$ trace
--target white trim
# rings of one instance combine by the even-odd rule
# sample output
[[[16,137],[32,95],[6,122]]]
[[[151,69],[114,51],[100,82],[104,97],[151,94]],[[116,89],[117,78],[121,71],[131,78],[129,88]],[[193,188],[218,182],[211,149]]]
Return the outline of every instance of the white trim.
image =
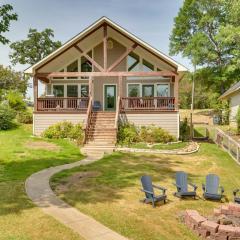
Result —
[[[104,112],[105,110],[105,86],[110,86],[115,85],[116,86],[116,90],[115,103],[117,104],[118,89],[118,85],[113,83],[114,84],[108,83],[104,84],[103,85],[103,108],[102,108]]]
[[[169,82],[167,83],[155,83],[156,86],[155,87],[156,90],[155,95],[157,98],[157,85],[168,85],[168,96],[169,98],[171,94],[170,83]],[[175,96],[174,95],[174,97],[175,97]]]
[[[127,83],[126,86],[126,93],[127,97],[129,97],[128,90],[128,86],[131,85],[139,85],[140,87],[140,97],[143,97],[143,86],[146,85],[153,85],[154,87],[154,97],[157,97],[157,85],[168,85],[168,89],[169,89],[168,93],[168,97],[170,97],[171,93],[170,84],[169,82],[153,83],[143,83],[135,82],[137,83],[133,82],[135,83]]]
[[[35,73],[35,69],[39,67],[50,59],[52,58],[67,48],[71,45],[75,43],[79,40],[79,38],[83,37],[89,32],[93,30],[105,22],[117,29],[121,32],[129,37],[141,45],[145,47],[150,51],[154,53],[160,57],[164,59],[171,64],[177,67],[179,72],[180,71],[188,71],[188,69],[171,58],[148,44],[127,31],[123,28],[106,17],[102,17],[94,23],[74,37],[68,41],[59,48],[49,55],[30,67],[25,70],[24,73],[30,74],[34,74]]]
[[[128,88],[129,85],[139,85],[140,87],[140,92],[139,90],[140,96],[139,97],[143,96],[142,95],[142,85],[141,87],[142,83],[127,83],[126,86],[126,93],[127,97],[129,97]]]
[[[78,97],[81,97],[81,86],[84,85],[88,85],[89,87],[89,83],[52,83],[51,86],[52,84],[51,89],[51,95],[53,95],[53,86],[55,85],[62,86],[63,84],[64,88],[64,98],[68,97],[67,96],[67,86],[70,85],[77,85],[78,87]]]

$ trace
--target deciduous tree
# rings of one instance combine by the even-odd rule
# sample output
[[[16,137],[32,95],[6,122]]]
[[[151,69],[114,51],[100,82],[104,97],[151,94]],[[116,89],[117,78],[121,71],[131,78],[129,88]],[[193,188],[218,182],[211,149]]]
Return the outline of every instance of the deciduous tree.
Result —
[[[240,26],[239,28],[240,5],[238,0],[185,0],[183,5],[174,21],[174,27],[170,39],[170,54],[174,55],[180,53],[185,57],[191,59],[192,63],[206,69],[210,70],[211,74],[210,85],[214,84],[218,92],[222,92],[228,88],[233,81],[239,80],[240,66]]]
[[[27,34],[27,39],[15,42],[10,45],[10,47],[12,51],[9,56],[11,60],[12,64],[14,64],[14,65],[18,63],[23,64],[27,64],[32,65],[39,61],[61,46],[61,42],[59,41],[55,41],[53,40],[54,36],[54,33],[52,29],[47,28],[41,32],[38,32],[37,29],[30,29],[28,35]]]
[[[18,19],[18,15],[17,14],[13,12],[13,7],[9,4],[5,4],[0,6],[0,43],[5,44],[9,43],[10,42],[3,34],[9,31],[9,29],[11,21],[16,21]]]

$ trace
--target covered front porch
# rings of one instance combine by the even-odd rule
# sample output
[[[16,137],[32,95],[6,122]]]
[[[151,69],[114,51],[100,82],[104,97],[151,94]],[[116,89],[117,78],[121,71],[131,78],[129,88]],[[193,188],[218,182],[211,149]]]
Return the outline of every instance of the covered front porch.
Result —
[[[91,98],[91,107],[97,111],[115,111],[118,109],[123,112],[152,111],[156,112],[161,111],[178,111],[178,81],[176,76],[173,76],[173,72],[160,71],[162,72],[151,72],[131,73],[127,72],[120,74],[118,71],[114,76],[112,73],[106,72],[106,76],[102,76],[102,72],[90,73],[49,73],[48,76],[50,79],[63,78],[71,79],[71,81],[62,79],[58,81],[56,80],[46,80],[41,73],[35,77],[34,91],[36,96],[35,107],[35,112],[87,112]],[[38,79],[43,80],[46,87],[45,94],[38,98]],[[86,77],[81,78],[82,74]]]

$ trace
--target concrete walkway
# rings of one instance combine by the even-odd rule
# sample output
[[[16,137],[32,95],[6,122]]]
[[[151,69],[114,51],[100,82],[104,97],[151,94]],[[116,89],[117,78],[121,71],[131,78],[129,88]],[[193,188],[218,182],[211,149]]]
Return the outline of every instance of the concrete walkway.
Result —
[[[66,169],[70,169],[82,165],[86,165],[95,161],[100,158],[94,157],[88,157],[88,158],[74,163],[53,167],[43,170],[32,175],[27,179],[25,184],[26,192],[30,199],[46,213],[50,215],[76,232],[80,235],[87,240],[128,240],[122,236],[103,225],[92,218],[82,213],[76,209],[72,207],[57,197],[51,189],[49,183],[50,178],[56,173]]]

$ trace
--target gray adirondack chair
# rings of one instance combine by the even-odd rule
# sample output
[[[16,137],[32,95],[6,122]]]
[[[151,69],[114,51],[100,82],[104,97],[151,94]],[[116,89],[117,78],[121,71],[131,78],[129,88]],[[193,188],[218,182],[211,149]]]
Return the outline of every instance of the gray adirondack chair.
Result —
[[[235,189],[233,192],[234,198],[234,202],[235,202],[239,204],[240,204],[240,197],[238,193],[240,190],[240,189]]]
[[[222,199],[224,191],[224,188],[221,186],[219,186],[219,177],[217,175],[213,174],[208,174],[206,177],[206,185],[204,184],[202,184],[202,188],[204,192],[203,193],[204,198],[207,199],[214,200],[218,200],[220,201]]]
[[[167,199],[166,192],[167,189],[166,189],[162,187],[158,186],[152,184],[152,180],[150,176],[148,176],[146,175],[141,177],[141,181],[143,189],[140,190],[145,193],[145,197],[143,200],[144,203],[152,203],[152,206],[155,207],[155,203],[160,201],[164,201],[165,204],[166,200],[166,197]],[[162,191],[162,194],[159,195],[155,195],[154,188]]]
[[[184,197],[196,197],[196,193],[197,187],[195,184],[189,183],[188,182],[187,177],[187,173],[186,173],[182,171],[178,171],[177,173],[176,171],[176,183],[172,183],[176,186],[177,190],[178,191],[174,193],[174,195],[181,198]],[[189,185],[194,189],[191,191],[189,191],[188,186]]]

